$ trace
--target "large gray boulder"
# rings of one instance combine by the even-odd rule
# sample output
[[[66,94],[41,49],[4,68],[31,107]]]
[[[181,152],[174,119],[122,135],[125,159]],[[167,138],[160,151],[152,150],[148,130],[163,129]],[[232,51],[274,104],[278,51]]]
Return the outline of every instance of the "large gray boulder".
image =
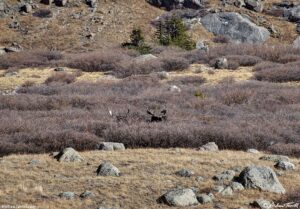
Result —
[[[268,167],[258,166],[250,166],[248,167],[247,167],[240,173],[239,178],[239,182],[247,189],[259,189],[263,191],[265,191],[282,194],[285,193],[285,190],[279,181],[275,173],[272,169]]]
[[[300,47],[300,36],[298,36],[298,37],[293,43],[293,47]]]
[[[184,207],[193,206],[199,204],[199,203],[195,194],[193,190],[191,189],[177,189],[169,191],[159,198],[159,202],[161,202],[166,204],[170,206]]]
[[[167,9],[168,10],[183,8],[198,9],[202,8],[205,1],[206,0],[147,0],[147,2],[157,7],[163,7]]]
[[[53,157],[56,159],[60,162],[80,162],[84,160],[77,151],[72,148],[68,147],[70,148],[66,148],[60,152],[56,155]]]
[[[98,167],[97,171],[96,171],[98,176],[111,176],[118,177],[120,176],[120,172],[119,169],[110,163],[106,162],[103,163],[99,165],[101,166]]]
[[[266,28],[260,27],[255,24],[245,17],[244,17],[237,13],[231,12],[223,12],[217,13],[209,14],[202,18],[201,22],[204,27],[215,35],[219,35],[226,36],[230,37],[233,41],[247,43],[262,43],[266,41],[270,36],[270,32]]]
[[[101,150],[110,151],[125,150],[125,147],[123,143],[109,142],[103,142],[99,145],[99,149]]]
[[[289,20],[295,22],[296,22],[300,21],[300,5],[299,5],[295,7],[293,7],[293,8],[289,10]]]

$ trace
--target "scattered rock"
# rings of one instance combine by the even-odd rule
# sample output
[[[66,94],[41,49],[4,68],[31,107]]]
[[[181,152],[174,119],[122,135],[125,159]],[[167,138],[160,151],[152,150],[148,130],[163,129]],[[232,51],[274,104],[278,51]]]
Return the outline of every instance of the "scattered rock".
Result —
[[[232,182],[230,185],[230,186],[234,192],[236,191],[240,191],[244,190],[244,186],[240,183],[236,182]]]
[[[190,177],[194,175],[194,172],[190,170],[186,169],[182,169],[180,170],[175,173],[177,176],[186,177]]]
[[[256,207],[262,209],[269,209],[273,208],[273,204],[266,200],[262,199],[257,199],[259,200],[256,200],[250,204],[251,206]]]
[[[28,4],[26,4],[21,7],[21,11],[25,12],[26,13],[31,13],[33,8],[32,9],[32,5],[27,3]]]
[[[63,192],[59,194],[59,197],[62,198],[70,200],[75,198],[75,193],[73,192]]]
[[[224,186],[218,185],[216,186],[214,186],[213,189],[214,192],[219,193],[223,191],[224,190]]]
[[[55,1],[53,0],[41,0],[41,3],[48,5],[50,5]]]
[[[109,142],[102,142],[99,146],[99,150],[111,151],[124,150],[125,150],[125,147],[123,143]]]
[[[216,143],[214,142],[210,142],[204,145],[199,148],[200,151],[219,151],[219,149]]]
[[[3,55],[7,54],[6,53],[5,49],[0,49],[0,56]]]
[[[197,199],[199,202],[199,203],[203,204],[212,203],[214,199],[214,195],[212,193],[206,194],[202,193],[204,194],[197,195]]]
[[[264,8],[263,2],[260,0],[246,0],[244,1],[245,3],[245,7],[248,9],[258,12],[262,12]]]
[[[101,164],[100,165],[97,170],[97,172],[96,170],[98,176],[113,176],[118,177],[120,176],[120,172],[118,168],[111,164],[107,162]]]
[[[34,159],[32,160],[27,164],[34,166],[38,165],[40,162],[37,160]]]
[[[198,41],[196,44],[196,49],[207,52],[208,50],[209,49],[207,44],[203,41]]]
[[[296,22],[300,21],[300,5],[299,5],[295,7],[294,7],[289,10],[289,20],[293,22]]]
[[[90,6],[92,8],[96,8],[97,6],[97,0],[86,0],[86,4]]]
[[[280,161],[276,163],[274,167],[278,169],[285,170],[295,170],[295,165],[293,163],[285,161]]]
[[[229,186],[226,187],[219,193],[223,196],[232,196],[233,195],[233,191],[231,187]]]
[[[281,155],[265,155],[267,156],[263,156],[258,159],[263,160],[276,162],[283,161],[289,162],[290,160],[287,156]]]
[[[245,188],[250,189],[260,189],[263,191],[265,191],[277,193],[285,193],[285,190],[279,181],[275,173],[272,169],[268,167],[258,166],[249,166],[244,169],[239,176],[239,181]]]
[[[54,71],[58,72],[62,72],[66,70],[62,67],[56,67],[55,69],[54,67]]]
[[[5,73],[5,77],[9,77],[18,76],[18,72],[13,71]]]
[[[68,0],[54,0],[55,5],[58,6],[62,7],[66,6],[66,5],[68,2]]]
[[[234,41],[239,42],[250,43],[254,44],[255,43],[262,43],[266,41],[270,36],[270,32],[266,28],[260,27],[255,24],[245,17],[237,13],[231,12],[222,12],[220,13],[212,13],[207,15],[201,19],[201,22],[204,27],[215,35],[226,35]]]
[[[198,176],[194,179],[198,182],[201,182],[205,180],[205,178],[201,176]]]
[[[216,69],[227,69],[228,67],[228,62],[227,58],[224,57],[216,59],[214,66]]]
[[[168,79],[170,75],[169,73],[165,71],[160,71],[162,72],[158,72],[156,73],[160,80],[161,79]]]
[[[84,160],[77,151],[72,148],[68,147],[70,148],[66,148],[60,152],[56,155],[53,157],[56,159],[60,162],[80,162]]]
[[[94,196],[94,194],[90,191],[86,191],[82,193],[81,193],[79,197],[83,199],[84,199]]]
[[[23,50],[23,49],[20,45],[16,43],[11,43],[13,44],[9,47],[5,47],[4,49],[6,53],[8,53],[19,52]]]
[[[179,93],[181,92],[181,88],[177,87],[179,86],[173,85],[169,87],[169,91],[176,93],[174,92]]]
[[[151,54],[144,54],[146,55],[141,55],[135,58],[134,60],[138,63],[140,63],[153,60],[153,59],[157,59],[157,57]]]
[[[193,191],[194,190],[188,189],[177,189],[169,191],[162,196],[160,197],[158,201],[166,204],[170,206],[184,207],[197,205],[198,203],[197,197]]]
[[[220,174],[217,175],[213,177],[214,180],[219,181],[230,181],[234,178],[235,174],[235,171],[231,170],[228,170],[224,171]]]
[[[298,36],[298,37],[293,43],[293,47],[300,47],[300,36]]]
[[[244,0],[235,0],[233,4],[235,4],[233,5],[239,8],[241,8],[245,6],[245,4]]]
[[[247,151],[248,153],[257,154],[259,153],[259,151],[255,149],[248,149]]]

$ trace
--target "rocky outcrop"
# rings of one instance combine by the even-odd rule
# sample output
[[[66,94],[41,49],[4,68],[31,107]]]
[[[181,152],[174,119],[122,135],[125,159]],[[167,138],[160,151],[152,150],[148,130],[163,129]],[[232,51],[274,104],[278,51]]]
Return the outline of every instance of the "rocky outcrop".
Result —
[[[255,24],[245,17],[244,17],[237,13],[231,12],[222,12],[220,13],[209,14],[202,18],[201,21],[202,25],[209,31],[216,35],[228,36],[230,38],[234,41],[238,42],[249,43],[262,43],[266,41],[270,36],[270,32],[266,28],[260,27]]]
[[[244,169],[239,176],[239,182],[247,189],[259,189],[263,191],[265,191],[277,193],[282,194],[280,193],[285,193],[285,190],[279,181],[275,173],[272,169],[268,167],[258,166],[249,166]]]

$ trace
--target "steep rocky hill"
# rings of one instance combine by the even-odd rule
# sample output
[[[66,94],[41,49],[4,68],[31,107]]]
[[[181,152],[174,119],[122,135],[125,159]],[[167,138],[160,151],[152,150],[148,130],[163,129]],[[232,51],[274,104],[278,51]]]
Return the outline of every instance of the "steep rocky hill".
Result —
[[[270,33],[271,38],[266,41],[269,43],[292,43],[297,37],[297,23],[298,19],[291,18],[291,14],[298,15],[297,11],[290,11],[296,7],[297,2],[276,0],[268,1],[257,1],[264,7],[251,7],[251,1],[216,0],[198,1],[199,6],[187,3],[179,6],[175,4],[172,8],[165,4],[157,4],[156,1],[132,0],[108,1],[93,1],[93,5],[88,1],[73,0],[67,1],[55,1],[54,3],[47,5],[48,2],[32,1],[3,0],[0,3],[0,46],[9,46],[14,42],[26,49],[39,48],[43,48],[63,50],[83,50],[101,48],[118,44],[128,40],[130,32],[134,27],[141,27],[145,34],[147,41],[152,42],[155,29],[151,23],[154,19],[174,8],[181,10],[186,8],[199,9],[207,13],[230,12],[235,12],[240,14],[258,26],[266,28]],[[205,28],[194,18],[189,17],[186,21],[191,23],[191,28],[190,33],[195,40],[212,40],[213,36],[212,31]]]

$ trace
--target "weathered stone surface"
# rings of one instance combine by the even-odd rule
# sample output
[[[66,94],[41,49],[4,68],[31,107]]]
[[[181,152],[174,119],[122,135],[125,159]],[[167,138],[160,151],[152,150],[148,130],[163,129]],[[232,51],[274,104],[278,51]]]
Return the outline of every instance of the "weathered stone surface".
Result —
[[[214,180],[219,181],[230,181],[234,178],[235,174],[235,171],[231,170],[227,170],[225,171],[224,171],[221,173],[213,177]]]
[[[249,166],[244,169],[239,176],[239,181],[245,188],[250,189],[259,189],[265,191],[277,193],[285,193],[285,190],[279,181],[275,173],[272,169],[268,167],[258,166]]]
[[[75,197],[75,193],[73,192],[68,192],[70,191],[66,192],[63,192],[59,194],[59,197],[62,198],[69,200],[76,198]]]
[[[88,197],[92,197],[95,195],[90,191],[86,191],[82,193],[81,193],[79,197],[83,199],[90,198]]]
[[[295,22],[296,22],[300,21],[300,5],[295,7],[294,7],[289,10],[289,20]]]
[[[186,169],[182,169],[180,170],[175,173],[177,176],[186,177],[190,177],[194,175],[194,172],[190,170]]]
[[[266,200],[262,199],[258,199],[251,203],[251,206],[262,209],[269,209],[273,208],[273,204]]]
[[[199,203],[203,204],[212,203],[214,199],[214,195],[211,193],[207,194],[203,193],[204,194],[197,195],[197,199],[199,202]]]
[[[248,153],[257,154],[259,153],[259,151],[255,149],[248,149],[247,151]]]
[[[244,186],[240,183],[236,182],[232,182],[230,185],[230,186],[234,192],[236,191],[240,191],[244,190]]]
[[[270,32],[266,28],[260,27],[253,23],[248,18],[244,17],[237,13],[231,12],[223,12],[217,13],[209,14],[202,18],[201,21],[202,25],[209,31],[217,35],[225,35],[229,37],[234,41],[238,42],[251,43],[262,43],[266,41],[270,36]]]
[[[101,150],[110,151],[125,150],[125,147],[123,143],[109,142],[103,142],[99,145],[99,149]]]
[[[298,38],[294,40],[293,45],[293,47],[300,47],[300,36],[298,36]]]
[[[204,145],[199,148],[200,151],[218,151],[219,149],[216,143],[214,142],[210,142]]]
[[[72,148],[68,147],[70,148],[66,148],[60,152],[55,156],[53,157],[56,158],[58,161],[63,162],[80,162],[84,160],[77,151]]]
[[[283,161],[289,162],[290,160],[287,156],[281,155],[265,155],[267,156],[263,156],[258,159],[263,160],[276,162]]]
[[[229,196],[233,195],[233,191],[231,187],[229,186],[226,187],[219,193],[223,196]]]
[[[285,170],[295,170],[295,165],[293,163],[285,161],[280,161],[276,163],[274,167],[278,169]]]
[[[140,63],[150,61],[154,59],[157,59],[157,57],[151,54],[144,54],[146,55],[141,55],[137,57],[133,60],[135,60],[135,62]]]
[[[177,87],[179,86],[173,85],[169,87],[169,91],[176,93],[180,93],[181,92],[181,88]]]
[[[227,58],[223,57],[216,59],[214,66],[216,69],[227,69],[228,67],[228,62]]]
[[[118,168],[111,164],[111,163],[106,162],[101,164],[100,165],[97,170],[97,172],[96,170],[98,176],[113,176],[118,177],[120,176],[120,172]]]
[[[204,0],[147,0],[147,2],[155,6],[159,7],[163,7],[167,9],[168,10],[183,8],[199,9],[203,7],[203,4]]]
[[[184,207],[197,205],[199,203],[195,194],[192,189],[177,189],[169,191],[159,198],[159,202],[165,203],[166,204],[170,206],[173,206]]]
[[[264,8],[263,2],[260,0],[245,0],[245,4],[246,8],[250,9],[251,10],[258,12],[262,12]]]

